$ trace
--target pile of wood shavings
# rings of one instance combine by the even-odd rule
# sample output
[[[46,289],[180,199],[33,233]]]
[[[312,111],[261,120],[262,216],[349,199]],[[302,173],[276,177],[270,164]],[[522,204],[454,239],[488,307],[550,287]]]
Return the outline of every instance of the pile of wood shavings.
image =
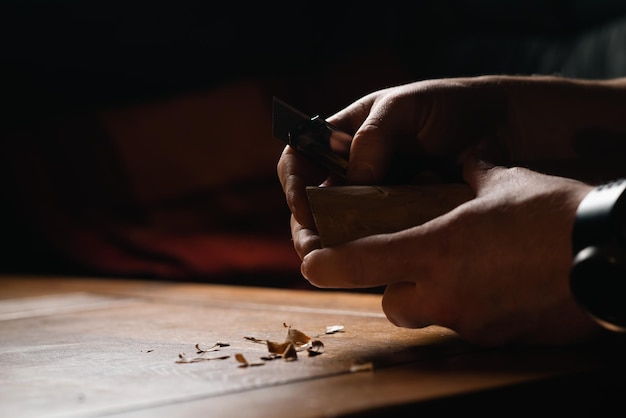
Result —
[[[268,349],[268,355],[261,357],[261,361],[249,362],[242,353],[236,353],[234,356],[240,367],[251,367],[264,365],[268,361],[282,358],[286,361],[294,361],[298,359],[298,352],[306,351],[310,357],[322,354],[325,349],[323,342],[318,339],[321,335],[325,335],[344,332],[344,327],[340,325],[327,326],[325,333],[311,337],[299,330],[292,327],[284,322],[283,327],[287,328],[287,334],[284,342],[278,342],[252,337],[244,336],[244,339],[256,343],[265,344]],[[230,358],[230,355],[212,356],[206,355],[220,350],[225,347],[230,347],[229,343],[218,342],[209,348],[203,349],[198,342],[195,346],[197,356],[192,358],[187,357],[184,352],[179,354],[179,358],[175,363],[192,363],[215,360],[224,360]]]

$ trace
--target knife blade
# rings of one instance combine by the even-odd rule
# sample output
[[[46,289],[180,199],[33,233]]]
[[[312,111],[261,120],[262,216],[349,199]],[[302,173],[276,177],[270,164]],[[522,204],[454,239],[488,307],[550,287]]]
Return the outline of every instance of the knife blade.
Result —
[[[310,117],[274,96],[273,101],[273,124],[272,128],[273,136],[299,152],[315,164],[327,169],[333,173],[345,178],[347,173],[349,149],[352,137],[348,134],[338,129],[323,119],[318,115]]]

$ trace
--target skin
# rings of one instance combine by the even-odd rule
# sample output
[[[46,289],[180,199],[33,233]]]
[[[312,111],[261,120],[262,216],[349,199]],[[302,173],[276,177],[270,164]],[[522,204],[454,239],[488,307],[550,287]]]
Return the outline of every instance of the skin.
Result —
[[[398,154],[411,169],[401,180],[409,184],[421,181],[466,181],[477,197],[430,222],[395,233],[370,236],[335,247],[322,249],[305,193],[305,186],[341,184],[340,180],[312,165],[286,146],[276,168],[291,212],[291,229],[295,249],[302,260],[301,272],[310,283],[321,288],[362,288],[386,286],[381,305],[388,319],[397,326],[412,328],[439,325],[452,329],[469,342],[487,346],[514,344],[562,345],[588,341],[604,333],[573,300],[569,290],[569,274],[572,260],[571,233],[578,204],[595,184],[623,174],[626,131],[626,79],[599,81],[566,79],[555,77],[517,77],[487,76],[474,78],[429,80],[389,88],[368,94],[326,120],[353,136],[349,158],[348,184],[383,184]],[[599,156],[589,150],[608,148],[611,155]]]

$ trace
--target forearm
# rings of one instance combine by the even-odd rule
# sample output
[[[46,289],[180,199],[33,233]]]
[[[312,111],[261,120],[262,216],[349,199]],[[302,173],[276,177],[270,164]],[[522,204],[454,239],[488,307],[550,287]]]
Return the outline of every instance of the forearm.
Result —
[[[607,81],[567,79],[556,77],[509,78],[509,123],[510,128],[507,144],[512,163],[543,169],[554,174],[570,175],[581,179],[602,181],[625,173],[626,161],[626,78]]]

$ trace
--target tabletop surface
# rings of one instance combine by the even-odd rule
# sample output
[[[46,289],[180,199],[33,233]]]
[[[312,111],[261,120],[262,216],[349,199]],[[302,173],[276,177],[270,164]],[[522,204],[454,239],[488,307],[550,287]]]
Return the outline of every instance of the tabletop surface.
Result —
[[[483,413],[501,408],[499,401],[522,402],[516,409],[540,400],[575,401],[576,408],[583,408],[615,389],[605,383],[622,373],[621,348],[602,344],[582,347],[483,349],[464,343],[450,330],[434,326],[417,330],[398,328],[389,323],[380,308],[380,294],[278,289],[142,280],[16,276],[0,276],[0,417],[78,417],[89,416],[150,417],[180,416],[295,417],[363,416],[424,412],[430,408],[442,412],[449,406],[479,407]],[[320,342],[297,348],[295,354],[271,354],[268,342],[281,346],[293,335]]]

